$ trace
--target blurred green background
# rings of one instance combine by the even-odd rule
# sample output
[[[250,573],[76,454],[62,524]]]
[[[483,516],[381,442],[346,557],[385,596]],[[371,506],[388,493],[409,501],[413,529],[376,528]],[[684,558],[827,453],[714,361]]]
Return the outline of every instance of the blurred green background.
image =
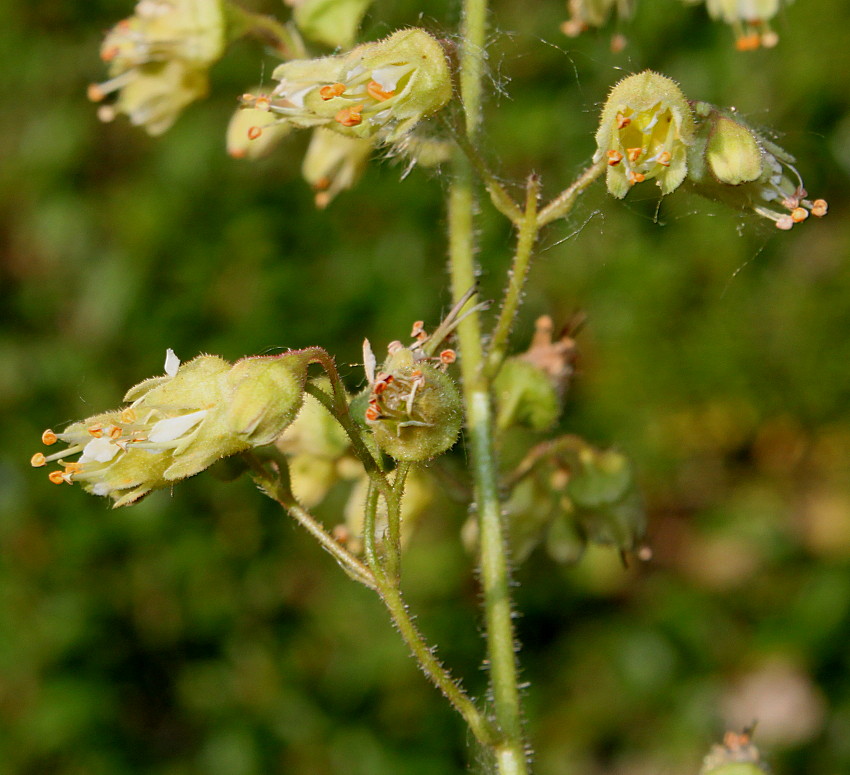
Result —
[[[226,484],[204,474],[118,512],[76,487],[56,488],[27,464],[43,430],[117,405],[126,387],[161,371],[166,346],[185,359],[209,351],[229,358],[318,343],[335,353],[352,388],[362,385],[359,342],[403,338],[416,318],[435,323],[447,307],[443,197],[447,175],[374,162],[359,185],[319,213],[298,173],[306,137],[294,136],[274,157],[254,165],[223,154],[224,128],[238,95],[269,75],[274,62],[258,45],[239,42],[213,70],[211,99],[191,106],[170,132],[156,141],[121,121],[102,126],[84,95],[87,83],[104,78],[97,52],[102,33],[131,10],[129,2],[0,1],[0,148],[0,775],[261,775],[430,775],[464,771],[478,760],[460,723],[408,658],[376,598],[349,581],[330,558],[246,480]],[[613,551],[595,550],[576,568],[557,567],[540,552],[515,573],[527,717],[539,775],[680,775],[697,772],[701,757],[725,729],[760,720],[756,737],[778,773],[836,775],[850,771],[850,225],[847,215],[850,133],[846,0],[799,0],[776,18],[777,49],[739,54],[728,28],[673,0],[641,0],[623,53],[609,52],[610,28],[572,41],[557,31],[566,14],[562,1],[515,3],[494,3],[485,150],[512,187],[534,168],[551,196],[567,184],[592,155],[596,116],[609,86],[625,72],[651,67],[678,79],[689,96],[736,107],[755,124],[776,128],[814,195],[830,200],[830,216],[782,234],[761,220],[679,192],[659,205],[654,185],[613,202],[597,183],[569,219],[547,230],[516,334],[517,349],[524,349],[537,314],[550,313],[560,325],[581,309],[589,320],[578,340],[582,357],[562,427],[601,445],[615,444],[633,457],[647,506],[654,561],[625,571]],[[475,695],[485,688],[475,569],[457,540],[466,507],[447,498],[422,523],[408,555],[405,585],[421,626]],[[511,232],[484,201],[481,239],[482,293],[497,299],[510,255]],[[418,20],[422,4],[378,0],[363,33],[369,39]],[[458,20],[456,2],[428,2],[420,24],[450,36]],[[341,495],[322,514],[335,520]]]

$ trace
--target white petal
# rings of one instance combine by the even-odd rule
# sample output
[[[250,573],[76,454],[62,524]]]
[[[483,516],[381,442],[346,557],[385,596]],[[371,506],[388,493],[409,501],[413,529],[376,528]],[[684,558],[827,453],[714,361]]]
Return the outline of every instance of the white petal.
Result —
[[[174,377],[178,370],[181,362],[172,349],[168,347],[166,354],[164,371],[167,376]]]
[[[382,90],[386,92],[394,92],[400,79],[413,68],[409,65],[389,65],[384,67],[374,69],[371,74],[373,80],[378,83]]]
[[[121,449],[107,436],[103,436],[89,441],[84,448],[78,462],[83,463],[91,461],[103,463],[110,462]]]
[[[156,443],[169,442],[179,438],[203,420],[209,410],[201,410],[184,415],[159,421],[152,427],[147,439],[151,442]]]

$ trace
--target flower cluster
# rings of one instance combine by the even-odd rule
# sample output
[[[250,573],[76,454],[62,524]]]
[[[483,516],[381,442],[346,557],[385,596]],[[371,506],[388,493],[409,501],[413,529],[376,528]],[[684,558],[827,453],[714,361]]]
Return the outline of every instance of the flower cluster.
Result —
[[[101,57],[109,66],[110,80],[89,86],[89,98],[96,102],[102,102],[110,95],[116,95],[112,103],[102,105],[98,114],[101,120],[109,121],[119,114],[126,114],[134,125],[142,126],[152,135],[159,135],[169,128],[186,105],[206,95],[208,88],[207,70],[223,53],[226,41],[224,11],[220,0],[138,0],[134,15],[118,23],[106,36],[101,48]]]
[[[67,448],[48,456],[38,451],[30,461],[37,468],[56,461],[61,467],[48,474],[51,481],[58,484],[80,482],[88,492],[113,498],[116,507],[133,503],[153,489],[164,487],[204,470],[219,459],[273,442],[295,417],[301,405],[310,356],[306,351],[295,351],[278,356],[245,358],[232,365],[218,356],[202,355],[182,365],[170,349],[165,364],[165,376],[149,379],[130,389],[124,398],[130,405],[70,425],[64,432],[45,431],[41,440],[46,446],[65,441]]]
[[[272,113],[279,122],[302,128],[325,126],[343,135],[389,143],[399,140],[423,118],[441,109],[450,100],[452,92],[451,79],[446,56],[440,44],[424,30],[414,28],[397,32],[382,41],[364,44],[345,54],[310,60],[297,60],[284,63],[274,70],[273,76],[279,83],[270,95],[243,94],[242,106]],[[264,129],[258,125],[248,130],[258,138]]]
[[[606,182],[609,192],[617,198],[623,198],[635,184],[654,178],[663,195],[672,192],[684,181],[687,171],[687,148],[693,142],[694,122],[688,102],[676,83],[671,79],[651,71],[645,71],[625,78],[614,86],[603,109],[599,128],[596,134],[597,148],[594,160],[607,159],[608,167]]]
[[[819,217],[825,216],[829,207],[824,199],[810,200],[792,156],[749,126],[736,113],[701,102],[693,104],[697,125],[695,140],[689,151],[689,183],[700,194],[740,208],[748,208],[769,219],[781,230],[789,230],[796,224],[806,220],[810,214]]]

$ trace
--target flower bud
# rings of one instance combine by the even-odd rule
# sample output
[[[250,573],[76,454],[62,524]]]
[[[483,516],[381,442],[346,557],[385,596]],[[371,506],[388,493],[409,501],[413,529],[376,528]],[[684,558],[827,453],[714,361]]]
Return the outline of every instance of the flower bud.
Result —
[[[134,15],[118,23],[106,36],[101,48],[101,58],[109,64],[110,80],[89,87],[89,98],[99,103],[109,95],[117,93],[114,103],[101,106],[99,115],[102,120],[110,120],[120,113],[126,114],[134,125],[144,126],[150,135],[160,135],[170,127],[187,104],[206,95],[208,87],[207,70],[222,54],[225,44],[225,25],[223,8],[220,0],[138,0]]]
[[[314,131],[302,164],[302,175],[315,191],[315,204],[320,209],[327,207],[337,194],[354,186],[362,175],[374,146],[373,141],[341,135],[324,128],[320,127]]]
[[[365,414],[367,426],[372,430],[375,441],[384,452],[397,460],[417,462],[427,460],[445,452],[456,442],[462,424],[462,405],[460,395],[454,381],[443,371],[425,362],[418,361],[412,349],[401,347],[392,353],[371,382],[368,404]]]
[[[494,393],[497,409],[497,427],[504,429],[516,423],[523,424],[535,430],[544,430],[555,423],[560,413],[563,396],[572,373],[576,352],[575,342],[570,335],[569,326],[559,337],[557,341],[553,341],[553,320],[548,316],[540,316],[535,323],[535,333],[528,351],[505,361],[494,383]]]
[[[234,158],[255,160],[266,156],[272,152],[282,139],[292,131],[292,127],[284,123],[280,123],[270,111],[253,108],[240,107],[234,111],[229,122],[226,135],[226,143],[227,153]],[[251,99],[258,99],[252,95]]]
[[[693,108],[697,119],[696,138],[689,152],[688,181],[697,192],[706,197],[743,209],[750,209],[775,222],[776,228],[789,231],[794,225],[807,219],[810,214],[820,217],[826,214],[828,207],[824,199],[809,200],[801,177],[794,165],[794,158],[748,125],[732,111],[725,111],[703,102],[696,102]]]
[[[289,4],[294,6],[293,18],[300,31],[309,39],[333,48],[350,48],[353,44],[360,24],[372,0],[288,0]]]
[[[654,178],[665,196],[675,190],[685,179],[687,168],[687,148],[693,141],[694,124],[690,106],[678,86],[672,79],[649,70],[626,77],[614,86],[603,109],[599,128],[596,134],[597,148],[594,160],[607,159],[608,167],[606,180],[609,193],[618,198],[624,198],[634,184]]]
[[[413,28],[399,31],[381,41],[361,45],[346,54],[311,60],[297,60],[284,63],[274,70],[273,76],[279,83],[268,100],[246,100],[245,105],[271,110],[280,120],[302,128],[325,126],[347,136],[373,139],[388,143],[398,141],[423,118],[439,110],[448,102],[452,94],[451,78],[445,53],[439,43],[424,30]]]
[[[631,465],[625,456],[613,450],[600,451],[586,445],[579,453],[571,474],[566,491],[575,509],[575,517],[589,540],[598,544],[615,546],[622,552],[631,552],[639,549],[646,530],[645,514],[635,489]]]
[[[32,461],[37,467],[56,460],[64,467],[49,474],[52,482],[80,482],[88,492],[113,498],[115,507],[131,504],[149,492],[198,473],[222,458],[273,442],[296,415],[301,404],[309,357],[300,350],[273,357],[246,358],[232,365],[217,356],[203,355],[181,365],[169,350],[165,376],[149,379],[130,389],[124,398],[130,405],[71,425],[62,433],[43,435],[44,443],[66,442],[69,448],[48,456],[38,453]],[[80,457],[71,463],[66,458],[79,453]]]

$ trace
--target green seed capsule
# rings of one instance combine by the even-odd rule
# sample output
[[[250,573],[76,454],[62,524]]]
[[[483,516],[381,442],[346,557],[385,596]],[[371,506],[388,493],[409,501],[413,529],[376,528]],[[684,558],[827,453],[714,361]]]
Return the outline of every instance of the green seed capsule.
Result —
[[[456,442],[462,424],[462,405],[460,395],[452,378],[442,371],[426,363],[416,362],[411,350],[403,348],[392,354],[384,365],[384,370],[376,374],[372,384],[365,415],[367,425],[371,428],[376,442],[385,453],[397,460],[415,462],[427,460],[445,452]]]

